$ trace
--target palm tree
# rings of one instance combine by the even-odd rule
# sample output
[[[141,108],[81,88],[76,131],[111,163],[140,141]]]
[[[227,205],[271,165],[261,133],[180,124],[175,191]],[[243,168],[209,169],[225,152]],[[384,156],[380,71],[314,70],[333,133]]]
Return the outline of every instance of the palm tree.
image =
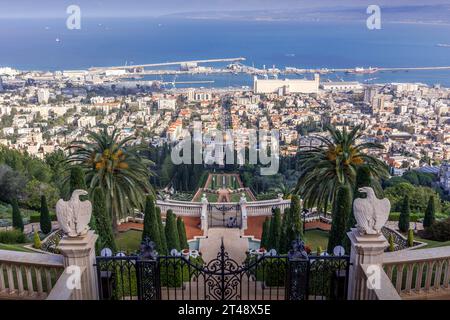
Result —
[[[389,176],[387,164],[371,155],[367,154],[367,150],[381,150],[385,148],[380,144],[368,142],[362,143],[356,142],[363,135],[361,126],[357,126],[348,132],[345,128],[341,131],[331,127],[326,128],[331,137],[314,136],[322,144],[319,146],[309,146],[304,149],[299,151],[299,159],[300,175],[295,192],[301,195],[305,202],[305,207],[310,208],[317,206],[320,208],[327,208],[329,203],[333,203],[336,192],[339,186],[348,185],[352,191],[355,184],[357,168],[361,166],[367,166],[372,177],[378,179]]]
[[[117,129],[114,129],[110,135],[105,125],[100,132],[87,131],[87,141],[74,141],[72,145],[67,148],[72,152],[68,157],[68,162],[73,165],[79,165],[84,169],[86,176],[86,184],[90,192],[97,187],[101,189],[105,195],[106,207],[111,217],[114,229],[116,229],[117,220],[126,216],[134,213],[134,209],[142,209],[145,201],[145,195],[152,191],[149,180],[152,173],[148,167],[153,163],[141,156],[140,153],[148,149],[141,145],[134,144],[136,137],[128,137],[121,140]]]

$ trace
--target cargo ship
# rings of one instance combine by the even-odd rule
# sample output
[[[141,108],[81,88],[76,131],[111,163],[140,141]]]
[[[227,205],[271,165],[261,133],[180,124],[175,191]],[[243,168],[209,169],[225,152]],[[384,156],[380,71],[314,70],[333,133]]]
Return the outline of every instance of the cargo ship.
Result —
[[[355,69],[347,71],[346,73],[351,74],[372,74],[377,72],[378,70],[378,68],[374,68],[370,67],[366,69],[361,67],[356,67]]]

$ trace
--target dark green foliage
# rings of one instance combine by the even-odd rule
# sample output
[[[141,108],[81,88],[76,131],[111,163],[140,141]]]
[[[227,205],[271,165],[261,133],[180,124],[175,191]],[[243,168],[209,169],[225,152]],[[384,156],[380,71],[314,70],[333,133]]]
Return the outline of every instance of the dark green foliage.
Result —
[[[261,238],[261,242],[260,247],[263,248],[267,249],[269,244],[270,226],[270,219],[266,217],[266,218],[263,224],[263,230]]]
[[[162,222],[161,213],[161,209],[158,207],[156,207],[156,217],[158,221],[158,227],[160,235],[161,245],[161,249],[160,247],[159,252],[162,256],[163,255],[167,254],[167,245],[164,227]]]
[[[12,229],[14,230],[0,231],[0,243],[7,244],[12,244],[23,243],[27,242],[27,239],[25,235],[22,231],[17,229]]]
[[[286,216],[286,223],[285,221],[286,228],[285,247],[286,245],[285,251],[289,250],[292,242],[298,238],[303,238],[303,227],[301,217],[301,211],[300,200],[297,195],[293,195],[291,199],[291,205],[290,209],[285,212]]]
[[[92,218],[94,222],[93,225],[97,234],[99,237],[96,244],[97,252],[104,248],[110,248],[114,252],[116,252],[116,246],[114,238],[110,216],[107,212],[105,204],[105,199],[102,189],[97,187],[94,190],[92,198],[93,206]]]
[[[409,197],[410,196],[406,195],[403,200],[402,208],[400,216],[398,225],[401,232],[406,232],[409,230],[410,222],[410,208]]]
[[[433,196],[430,196],[427,208],[425,212],[425,218],[424,216],[423,226],[426,228],[430,227],[435,221],[435,201]]]
[[[282,219],[281,230],[279,248],[279,252],[282,253],[287,253],[288,249],[287,230],[287,223],[289,216],[287,215],[291,212],[290,211],[288,208],[284,213]]]
[[[23,221],[18,204],[17,200],[15,197],[12,201],[12,223],[13,227],[19,230],[23,231],[24,229]]]
[[[425,228],[424,238],[436,241],[450,241],[450,218],[447,218],[447,219],[435,222],[433,225],[426,229]]]
[[[52,230],[52,226],[48,208],[47,203],[46,197],[43,195],[41,197],[40,220],[40,225],[41,231],[45,234],[49,234]]]
[[[346,230],[349,217],[351,213],[351,205],[352,201],[351,192],[349,186],[345,185],[338,188],[332,215],[332,225],[329,238],[327,251],[331,254],[336,246],[344,244],[344,240],[346,237]]]
[[[187,241],[187,238],[185,226],[184,222],[181,216],[177,217],[177,227],[179,238],[179,242],[182,250],[183,249],[189,249],[189,245]]]
[[[408,234],[407,241],[408,247],[413,247],[414,245],[414,236],[413,229],[409,229]]]
[[[389,250],[390,252],[394,252],[395,251],[394,238],[392,234],[390,234],[389,237]]]
[[[169,252],[173,249],[180,251],[181,247],[179,241],[179,237],[177,228],[176,217],[172,210],[168,210],[166,215],[165,236],[166,234],[167,247]]]
[[[276,208],[272,217],[270,224],[270,229],[269,242],[268,249],[274,249],[278,251],[279,249],[281,230],[281,213],[279,208]]]
[[[148,195],[146,198],[145,208],[144,215],[144,223],[142,236],[142,240],[148,238],[155,243],[156,249],[158,251],[162,250],[161,241],[161,236],[159,230],[159,226],[156,213],[155,202],[153,195]]]
[[[70,193],[71,193],[75,190],[79,189],[86,190],[85,176],[84,172],[82,168],[78,166],[73,166],[70,171]]]

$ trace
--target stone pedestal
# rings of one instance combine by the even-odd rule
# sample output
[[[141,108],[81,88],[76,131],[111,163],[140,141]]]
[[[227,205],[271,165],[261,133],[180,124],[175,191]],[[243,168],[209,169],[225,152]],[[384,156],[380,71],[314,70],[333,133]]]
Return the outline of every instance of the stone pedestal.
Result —
[[[247,218],[248,218],[246,205],[247,203],[247,201],[244,193],[243,193],[240,199],[241,218],[242,220],[241,226],[241,230],[243,231],[247,230],[248,226]]]
[[[63,256],[64,258],[64,267],[66,268],[70,266],[77,266],[83,268],[84,266],[84,271],[81,276],[81,290],[75,290],[73,298],[75,300],[98,300],[98,293],[97,274],[94,265],[96,261],[95,248],[95,244],[98,237],[91,229],[85,236],[72,238],[64,236],[59,243],[58,248]]]
[[[205,194],[203,194],[201,200],[202,205],[201,214],[201,228],[204,234],[205,235],[208,229],[208,201]]]
[[[382,234],[372,235],[361,235],[359,231],[355,228],[353,228],[347,234],[351,242],[350,264],[349,276],[348,299],[353,300],[360,295],[357,291],[357,282],[362,277],[358,274],[360,269],[359,266],[362,264],[366,264],[381,265],[383,261],[383,255],[385,250],[388,246],[388,243]]]

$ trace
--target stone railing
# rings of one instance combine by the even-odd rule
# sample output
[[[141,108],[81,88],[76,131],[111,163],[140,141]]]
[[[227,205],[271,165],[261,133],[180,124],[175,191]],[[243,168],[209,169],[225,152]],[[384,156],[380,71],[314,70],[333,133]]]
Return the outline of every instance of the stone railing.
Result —
[[[434,296],[445,296],[450,297],[450,246],[437,248],[401,251],[393,253],[385,253],[383,257],[383,267],[388,277],[399,295],[404,299],[419,299]]]
[[[46,299],[49,300],[74,300],[75,297],[76,287],[74,286],[69,287],[67,284],[71,282],[71,279],[72,273],[66,268],[59,278],[58,280],[49,294]],[[80,274],[82,275],[86,269],[86,267],[80,267]]]
[[[407,238],[397,231],[385,226],[382,228],[382,232],[385,238],[389,241],[389,238],[392,236],[394,244],[394,251],[406,250],[413,249],[417,249],[421,247],[426,246],[426,243],[414,240],[413,242],[413,246],[409,247]],[[385,251],[389,251],[389,247],[385,249],[387,250]]]
[[[280,208],[281,212],[284,212],[285,209],[290,207],[291,200],[275,199],[273,200],[257,201],[247,202],[246,205],[247,213],[249,217],[256,216],[268,216],[272,215],[272,209],[276,208]]]
[[[156,205],[161,208],[161,212],[165,214],[170,208],[177,216],[187,216],[200,217],[201,215],[202,203],[195,203],[182,201],[170,200],[157,200]]]
[[[359,267],[359,272],[360,276],[357,278],[361,279],[356,283],[356,292],[358,293],[355,299],[360,300],[401,300],[401,298],[395,289],[390,280],[380,265],[377,265],[379,272],[379,279],[374,280],[375,282],[373,287],[369,288],[368,286],[369,280],[374,274],[373,265],[365,264],[360,264]],[[380,284],[378,288],[376,287],[377,283]]]
[[[64,269],[63,264],[63,257],[60,255],[31,253],[0,250],[0,299],[45,299],[51,291]]]

